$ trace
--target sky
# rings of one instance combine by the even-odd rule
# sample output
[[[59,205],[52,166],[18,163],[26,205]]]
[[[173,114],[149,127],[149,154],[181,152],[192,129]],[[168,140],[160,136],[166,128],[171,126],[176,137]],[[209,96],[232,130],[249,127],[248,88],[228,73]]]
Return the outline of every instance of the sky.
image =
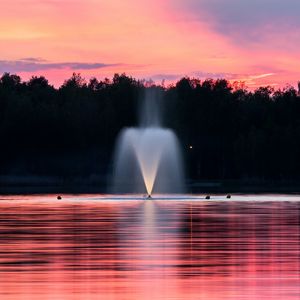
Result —
[[[111,78],[116,73],[125,73],[136,78],[171,83],[185,76],[201,78],[225,78],[231,81],[244,81],[248,88],[253,89],[259,86],[269,85],[282,88],[288,84],[295,86],[300,78],[300,0],[155,0],[149,1],[141,0],[0,0],[0,73],[7,72],[19,74],[25,81],[33,75],[45,75],[53,85],[58,86],[74,72],[81,73],[87,80],[94,76],[100,79]]]

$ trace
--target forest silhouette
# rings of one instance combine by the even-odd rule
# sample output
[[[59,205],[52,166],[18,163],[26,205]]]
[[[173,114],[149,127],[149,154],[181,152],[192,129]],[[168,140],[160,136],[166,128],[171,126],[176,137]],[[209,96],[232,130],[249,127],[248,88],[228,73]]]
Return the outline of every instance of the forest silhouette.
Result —
[[[22,81],[18,75],[4,73],[0,79],[0,138],[1,142],[0,171],[0,182],[20,176],[31,176],[40,177],[55,176],[65,182],[71,182],[76,178],[102,177],[101,182],[107,181],[112,170],[112,160],[116,138],[122,128],[136,126],[138,122],[138,108],[147,90],[151,90],[160,95],[159,104],[163,113],[163,126],[174,129],[180,141],[186,168],[186,178],[192,182],[207,180],[238,180],[264,182],[300,182],[300,94],[293,86],[275,90],[270,87],[260,87],[253,91],[246,89],[243,84],[236,83],[232,84],[224,79],[215,80],[209,79],[203,81],[186,77],[167,87],[149,82],[135,79],[124,74],[115,74],[112,80],[107,79],[101,80],[93,78],[88,81],[75,73],[58,88],[51,86],[45,77],[33,77],[27,81]]]

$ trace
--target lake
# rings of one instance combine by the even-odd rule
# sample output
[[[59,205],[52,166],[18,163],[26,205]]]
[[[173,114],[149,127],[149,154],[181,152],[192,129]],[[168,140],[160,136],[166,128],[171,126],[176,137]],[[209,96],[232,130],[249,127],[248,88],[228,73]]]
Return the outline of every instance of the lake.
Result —
[[[55,195],[27,195],[25,196],[0,196],[0,299],[9,300],[21,299],[40,300],[78,299],[88,300],[101,299],[105,300],[166,299],[274,299],[300,299],[300,197],[285,195],[233,195],[232,199],[227,199],[223,196],[213,196],[210,201],[199,197],[186,197],[146,200],[125,196],[112,197],[108,195],[62,195],[63,200],[57,200]]]

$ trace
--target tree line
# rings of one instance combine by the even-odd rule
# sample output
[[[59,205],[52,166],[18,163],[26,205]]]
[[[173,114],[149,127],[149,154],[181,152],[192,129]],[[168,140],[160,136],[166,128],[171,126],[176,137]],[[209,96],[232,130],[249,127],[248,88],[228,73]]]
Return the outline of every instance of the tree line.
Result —
[[[94,77],[88,81],[75,73],[58,88],[53,87],[45,77],[33,77],[27,81],[22,81],[19,75],[4,73],[0,79],[0,138],[1,144],[0,175],[14,175],[61,176],[65,178],[76,176],[89,176],[95,174],[110,175],[115,142],[118,134],[124,127],[138,126],[138,108],[148,90],[160,95],[158,103],[163,112],[163,126],[174,129],[180,141],[186,168],[186,178],[194,180],[256,179],[261,180],[300,180],[300,92],[290,86],[283,89],[274,89],[270,87],[260,87],[253,91],[246,89],[243,84],[232,84],[224,79],[212,80],[202,80],[186,77],[167,87],[149,82],[138,80],[124,74],[115,74],[112,79],[99,80]]]

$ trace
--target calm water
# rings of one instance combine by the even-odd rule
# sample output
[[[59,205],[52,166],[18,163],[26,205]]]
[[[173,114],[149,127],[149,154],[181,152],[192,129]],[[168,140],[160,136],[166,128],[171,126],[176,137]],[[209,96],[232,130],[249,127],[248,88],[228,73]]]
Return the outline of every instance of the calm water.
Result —
[[[218,197],[208,201],[192,199],[162,200],[140,200],[118,199],[110,200],[104,196],[63,196],[63,200],[59,201],[52,195],[46,196],[0,196],[0,299],[31,299],[35,300],[78,299],[124,300],[135,299],[194,299],[300,299],[300,203],[297,196],[262,196],[254,197],[236,196],[229,200]]]

